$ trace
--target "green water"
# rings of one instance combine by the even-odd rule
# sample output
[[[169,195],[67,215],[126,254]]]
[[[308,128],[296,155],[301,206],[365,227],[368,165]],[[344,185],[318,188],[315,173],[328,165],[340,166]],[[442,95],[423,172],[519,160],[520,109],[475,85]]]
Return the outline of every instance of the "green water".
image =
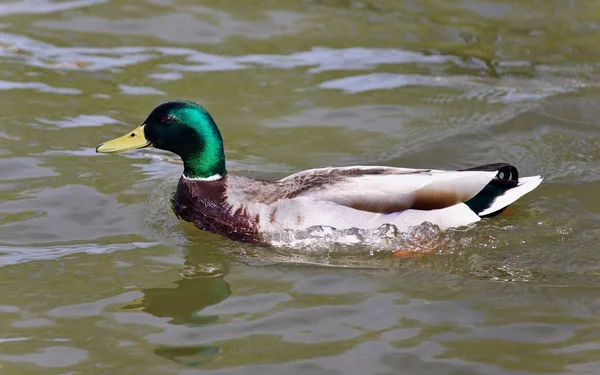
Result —
[[[0,241],[0,374],[456,374],[597,374],[600,370],[600,253],[597,245],[600,232],[600,125],[600,2],[575,0],[401,1],[167,1],[69,0],[59,2],[18,0],[0,3]],[[200,102],[214,115],[224,137],[229,172],[275,178],[303,169],[331,165],[372,164],[453,169],[500,161],[516,164],[522,175],[543,174],[545,183],[514,205],[514,213],[435,237],[445,244],[441,253],[417,258],[398,258],[366,246],[330,246],[318,251],[265,250],[225,240],[178,221],[170,211],[169,199],[182,168],[174,156],[151,148],[118,155],[95,155],[94,146],[137,127],[155,105],[175,98]]]

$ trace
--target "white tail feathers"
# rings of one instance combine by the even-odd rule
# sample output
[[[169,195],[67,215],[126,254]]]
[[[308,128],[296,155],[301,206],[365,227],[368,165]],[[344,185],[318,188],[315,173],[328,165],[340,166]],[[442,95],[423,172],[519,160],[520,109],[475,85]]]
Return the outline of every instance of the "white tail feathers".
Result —
[[[511,204],[540,185],[543,180],[542,176],[531,176],[529,177],[524,177],[520,178],[517,186],[506,191],[503,195],[499,196],[493,201],[491,206],[478,214],[480,216],[488,215],[500,210]]]

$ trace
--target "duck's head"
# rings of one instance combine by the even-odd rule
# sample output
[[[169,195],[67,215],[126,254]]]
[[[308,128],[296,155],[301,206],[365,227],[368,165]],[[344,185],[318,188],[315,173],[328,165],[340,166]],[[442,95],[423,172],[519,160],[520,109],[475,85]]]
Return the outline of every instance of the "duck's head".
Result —
[[[161,104],[155,108],[141,125],[132,131],[122,136],[99,145],[95,150],[99,153],[114,153],[151,146],[172,152],[180,156],[184,164],[184,176],[190,178],[214,180],[220,178],[226,174],[222,137],[211,115],[201,106],[195,103],[187,101],[174,101]]]

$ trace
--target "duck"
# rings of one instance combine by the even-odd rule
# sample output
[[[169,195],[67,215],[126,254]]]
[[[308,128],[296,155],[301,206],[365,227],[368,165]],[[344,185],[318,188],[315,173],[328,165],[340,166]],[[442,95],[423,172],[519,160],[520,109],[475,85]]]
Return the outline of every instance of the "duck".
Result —
[[[543,179],[540,175],[520,177],[517,168],[509,163],[499,162],[457,170],[429,169],[371,165],[331,166],[304,170],[277,180],[266,180],[231,174],[227,170],[222,136],[211,114],[201,105],[191,101],[179,100],[166,102],[157,106],[138,127],[122,136],[98,145],[95,152],[109,154],[150,147],[168,151],[179,156],[183,164],[183,170],[171,200],[172,209],[178,219],[192,223],[199,229],[217,234],[234,241],[264,243],[269,234],[285,231],[300,231],[316,226],[326,226],[338,229],[375,229],[387,224],[395,226],[398,231],[407,231],[426,222],[437,226],[442,230],[463,227],[500,214],[510,205],[539,186]]]

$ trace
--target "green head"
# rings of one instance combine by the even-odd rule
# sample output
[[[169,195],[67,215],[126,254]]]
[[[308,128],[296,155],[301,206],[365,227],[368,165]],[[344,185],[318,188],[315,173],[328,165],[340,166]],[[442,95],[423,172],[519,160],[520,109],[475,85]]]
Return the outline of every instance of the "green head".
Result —
[[[211,115],[201,106],[195,103],[187,101],[174,101],[161,104],[153,110],[141,126],[121,137],[107,142],[98,146],[95,151],[110,153],[151,146],[172,152],[180,156],[184,164],[184,176],[189,178],[212,179],[226,175],[225,160],[222,137]]]

